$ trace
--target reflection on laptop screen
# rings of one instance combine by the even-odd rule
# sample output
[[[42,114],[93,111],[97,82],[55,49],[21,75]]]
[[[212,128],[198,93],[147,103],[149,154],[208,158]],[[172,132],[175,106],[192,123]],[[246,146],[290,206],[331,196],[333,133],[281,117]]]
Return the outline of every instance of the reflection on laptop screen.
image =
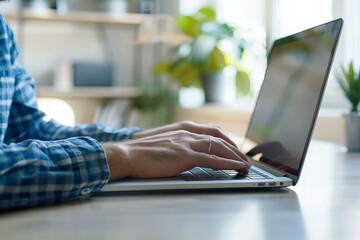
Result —
[[[271,52],[265,77],[242,150],[255,160],[260,161],[294,175],[298,175],[302,160],[305,154],[325,85],[327,79],[335,42],[334,30],[340,27],[335,24],[330,29],[323,26],[317,27],[279,40],[275,42]]]

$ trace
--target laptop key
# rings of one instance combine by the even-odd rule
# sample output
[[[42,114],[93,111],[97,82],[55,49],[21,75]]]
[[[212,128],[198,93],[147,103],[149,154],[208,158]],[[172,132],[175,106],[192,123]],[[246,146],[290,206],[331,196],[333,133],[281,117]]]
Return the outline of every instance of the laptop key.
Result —
[[[240,180],[246,180],[251,179],[249,177],[241,174],[236,174],[238,175],[232,176],[233,179]]]
[[[226,174],[221,174],[223,175],[217,174],[219,175],[213,175],[214,178],[218,180],[232,180],[232,177]]]

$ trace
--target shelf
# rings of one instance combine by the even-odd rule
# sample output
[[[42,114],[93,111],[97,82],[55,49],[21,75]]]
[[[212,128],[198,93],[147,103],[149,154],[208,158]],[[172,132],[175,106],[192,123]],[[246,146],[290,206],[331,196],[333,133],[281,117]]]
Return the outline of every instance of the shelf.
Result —
[[[52,87],[37,87],[37,93],[39,97],[47,97],[67,99],[81,99],[90,98],[94,99],[95,98],[100,99],[123,98],[134,98],[139,96],[140,94],[138,89],[134,87],[76,87],[72,89],[66,90],[62,90],[56,89]]]
[[[55,10],[47,10],[43,12],[35,12],[30,9],[24,9],[21,15],[17,12],[12,11],[5,14],[5,18],[9,20],[15,20],[20,19],[19,16],[23,20],[28,21],[51,22],[64,22],[79,23],[88,24],[111,25],[120,25],[139,26],[143,23],[145,18],[151,16],[156,16],[154,15],[150,15],[130,13],[120,14],[110,14],[98,12],[71,12],[61,15],[57,14]],[[157,18],[162,16],[156,15]]]

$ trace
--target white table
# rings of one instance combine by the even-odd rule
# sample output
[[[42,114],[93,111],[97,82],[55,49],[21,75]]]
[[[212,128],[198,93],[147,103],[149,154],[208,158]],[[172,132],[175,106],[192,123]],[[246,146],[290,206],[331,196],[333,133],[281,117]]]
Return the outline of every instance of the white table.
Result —
[[[192,193],[177,193],[129,194],[113,197],[98,197],[83,201],[56,206],[17,211],[4,214],[0,214],[0,239],[52,239],[97,239],[227,239],[314,239],[318,240],[343,239],[360,239],[360,154],[348,154],[343,147],[328,142],[312,141],[301,179],[297,186],[281,190],[243,191],[227,191]]]

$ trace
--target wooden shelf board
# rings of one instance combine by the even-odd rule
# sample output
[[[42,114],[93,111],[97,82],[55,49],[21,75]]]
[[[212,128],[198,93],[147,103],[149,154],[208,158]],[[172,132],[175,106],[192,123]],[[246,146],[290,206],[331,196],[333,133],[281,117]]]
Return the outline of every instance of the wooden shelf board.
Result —
[[[78,98],[76,99],[83,98],[133,98],[138,97],[140,93],[138,89],[134,87],[75,87],[72,89],[66,90],[62,90],[51,87],[38,87],[37,92],[39,97],[43,97],[66,98]]]
[[[138,14],[132,13],[116,14],[110,14],[98,12],[71,12],[61,15],[57,14],[55,10],[47,10],[43,12],[35,12],[30,9],[25,9],[20,16],[18,12],[12,11],[5,14],[5,18],[9,20],[15,20],[20,19],[28,21],[57,22],[64,22],[79,23],[92,24],[115,25],[127,25],[131,26],[136,25],[141,25],[145,18],[153,15]]]

